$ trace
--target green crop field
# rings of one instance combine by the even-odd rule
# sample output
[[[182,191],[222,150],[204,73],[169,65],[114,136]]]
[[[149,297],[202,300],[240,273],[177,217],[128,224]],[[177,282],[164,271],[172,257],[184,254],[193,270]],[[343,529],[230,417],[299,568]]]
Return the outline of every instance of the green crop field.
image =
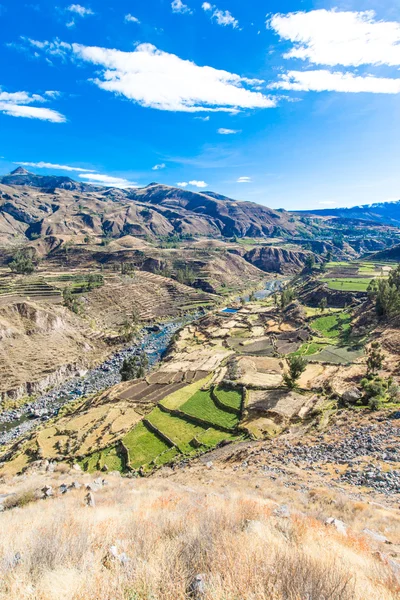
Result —
[[[205,432],[207,428],[204,426],[196,425],[181,418],[169,414],[162,411],[158,408],[156,408],[147,416],[147,420],[170,439],[173,443],[177,445],[181,451],[187,453],[194,450],[193,448],[188,446],[189,442]]]
[[[214,393],[217,397],[220,402],[226,406],[233,408],[239,411],[241,407],[242,401],[242,395],[239,391],[222,387],[218,387],[214,389]]]
[[[236,415],[220,409],[216,405],[211,397],[210,392],[201,390],[196,393],[184,404],[180,408],[182,411],[190,416],[196,417],[215,425],[230,429],[234,429],[237,425],[239,420]]]
[[[298,356],[310,356],[322,351],[326,346],[328,344],[324,343],[320,343],[312,341],[304,344],[295,352],[291,355]]]
[[[240,439],[237,435],[213,429],[214,428],[208,428],[202,435],[197,438],[202,444],[211,448],[214,447],[221,442],[225,440],[233,441]]]
[[[321,280],[323,282],[328,284],[329,289],[341,291],[358,292],[366,292],[369,285],[371,281],[371,278],[350,278],[345,277],[343,278],[329,278]]]
[[[319,332],[326,338],[338,338],[350,330],[351,315],[346,312],[342,312],[326,316],[322,316],[312,321],[311,326],[314,330]]]
[[[145,425],[141,422],[123,438],[122,442],[128,452],[129,458],[129,466],[136,469],[151,462],[164,452],[168,450],[169,446],[147,429]]]

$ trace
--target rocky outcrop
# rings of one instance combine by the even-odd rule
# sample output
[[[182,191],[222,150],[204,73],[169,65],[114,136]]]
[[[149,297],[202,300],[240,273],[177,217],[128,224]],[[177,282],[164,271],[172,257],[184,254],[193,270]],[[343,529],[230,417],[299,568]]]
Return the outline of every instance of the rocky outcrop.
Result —
[[[307,258],[312,253],[305,251],[298,251],[277,247],[257,247],[244,254],[244,259],[263,271],[282,274],[294,274],[300,272],[304,267]],[[316,258],[316,261],[320,260]]]

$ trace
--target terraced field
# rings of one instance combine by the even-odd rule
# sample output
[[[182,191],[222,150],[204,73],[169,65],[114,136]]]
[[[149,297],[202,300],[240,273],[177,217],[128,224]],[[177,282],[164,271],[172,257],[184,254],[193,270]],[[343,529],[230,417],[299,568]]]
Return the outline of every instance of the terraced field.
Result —
[[[92,454],[81,461],[81,466],[88,471],[94,471],[106,465],[108,469],[119,470],[139,470],[146,472],[157,466],[173,461],[178,456],[189,456],[214,447],[224,440],[236,440],[241,437],[237,430],[240,418],[241,392],[225,388],[217,389],[219,406],[215,403],[211,389],[194,389],[202,384],[203,380],[185,386],[191,392],[188,399],[184,387],[171,393],[169,397],[172,408],[166,407],[168,400],[156,407],[115,446]],[[142,382],[131,387],[137,391]],[[141,401],[146,390],[140,392]],[[226,409],[220,407],[226,403]]]
[[[320,281],[328,284],[329,289],[347,292],[361,292],[365,293],[372,279],[379,278],[387,278],[392,267],[385,263],[355,261],[347,263],[343,262],[335,262],[326,264],[328,272]]]
[[[17,299],[17,298],[30,299],[38,301],[57,303],[62,301],[62,295],[60,290],[56,287],[48,283],[44,279],[37,277],[18,277],[9,276],[0,278],[0,303],[4,304]]]

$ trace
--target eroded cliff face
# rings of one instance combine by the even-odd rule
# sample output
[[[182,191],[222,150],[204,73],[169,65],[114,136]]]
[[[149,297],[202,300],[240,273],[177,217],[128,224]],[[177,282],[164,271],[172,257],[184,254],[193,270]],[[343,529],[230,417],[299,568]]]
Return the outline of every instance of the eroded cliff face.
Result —
[[[28,301],[19,301],[0,307],[0,398],[16,397],[42,390],[47,386],[58,382],[72,370],[88,365],[102,357],[106,351],[106,344],[98,339],[92,339],[93,334],[85,322],[62,306],[50,305],[44,306]]]
[[[294,274],[299,272],[303,269],[308,256],[310,256],[310,252],[299,250],[301,251],[290,250],[278,247],[261,247],[255,248],[244,254],[244,258],[249,262],[263,271],[282,274]]]

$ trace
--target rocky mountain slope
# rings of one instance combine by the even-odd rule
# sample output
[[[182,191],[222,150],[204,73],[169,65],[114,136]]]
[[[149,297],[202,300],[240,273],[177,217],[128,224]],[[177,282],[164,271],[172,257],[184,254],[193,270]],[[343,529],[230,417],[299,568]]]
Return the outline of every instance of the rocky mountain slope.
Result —
[[[29,239],[33,236],[55,235],[62,236],[85,234],[119,236],[128,234],[141,236],[166,235],[172,233],[214,236],[268,236],[280,229],[290,236],[296,233],[296,220],[284,211],[276,211],[254,203],[236,201],[210,192],[198,193],[153,183],[142,189],[118,190],[78,183],[66,177],[38,176],[19,168],[11,174],[0,178],[0,232],[4,243],[22,236]]]
[[[305,213],[324,216],[330,216],[342,219],[356,219],[360,220],[378,222],[399,226],[400,224],[400,200],[393,202],[385,202],[363,205],[356,206],[349,208],[335,208],[319,209],[311,211],[306,211],[302,213],[305,214]],[[299,211],[297,214],[301,214]]]

